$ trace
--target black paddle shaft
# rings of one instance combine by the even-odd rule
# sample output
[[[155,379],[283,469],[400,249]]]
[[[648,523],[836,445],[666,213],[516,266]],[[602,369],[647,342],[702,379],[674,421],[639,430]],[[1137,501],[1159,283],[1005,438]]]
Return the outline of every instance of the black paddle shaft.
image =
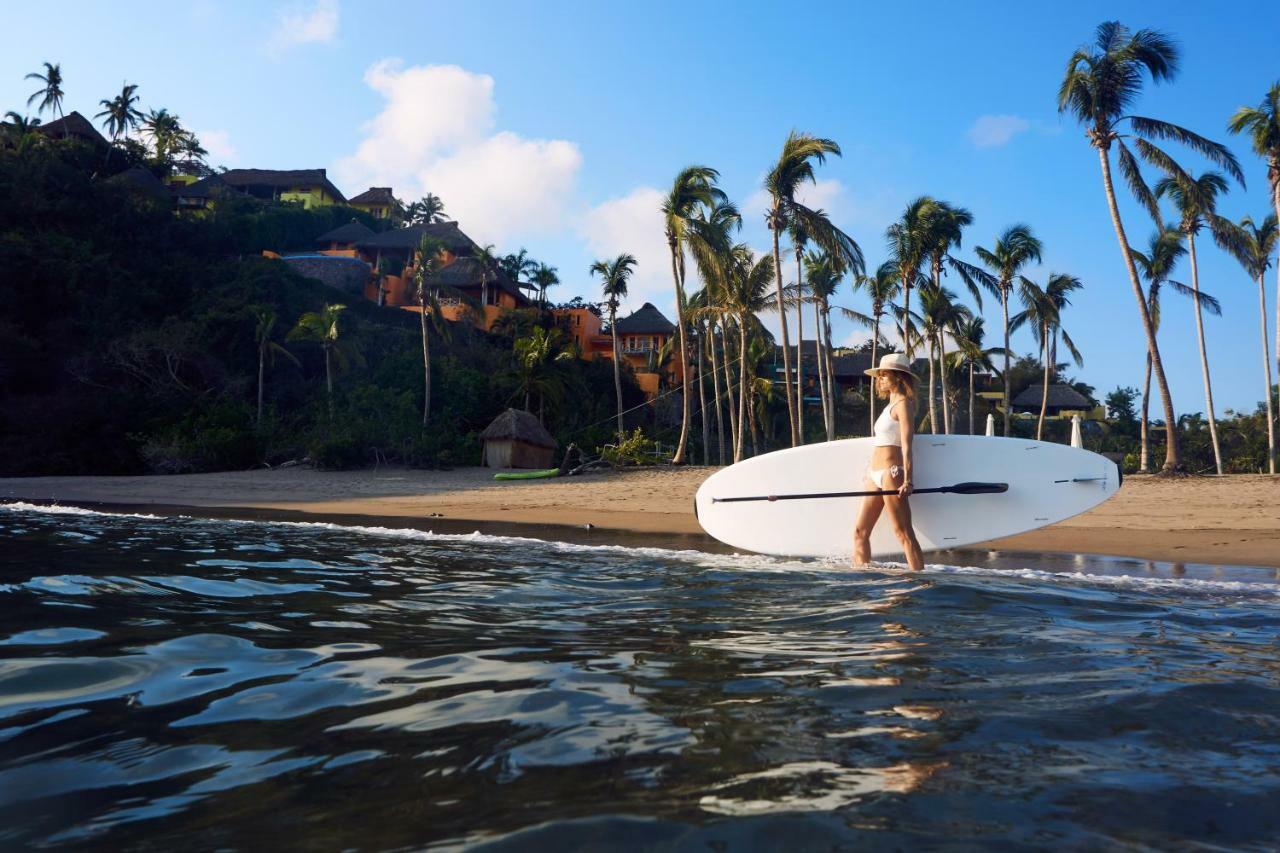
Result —
[[[723,498],[712,498],[712,503],[731,502],[795,500],[897,495],[898,489],[887,490],[771,495],[747,496]],[[954,485],[917,489],[913,490],[913,494],[944,493],[966,495],[1003,493],[1008,491],[1008,483],[963,482]]]

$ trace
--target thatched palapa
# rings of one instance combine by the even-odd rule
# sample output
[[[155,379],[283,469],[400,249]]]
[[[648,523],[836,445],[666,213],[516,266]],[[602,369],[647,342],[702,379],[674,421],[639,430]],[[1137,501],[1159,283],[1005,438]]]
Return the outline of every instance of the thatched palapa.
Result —
[[[552,467],[557,444],[555,440],[535,416],[528,412],[509,408],[497,417],[480,435],[483,445],[483,466],[499,468],[520,468],[543,469]]]

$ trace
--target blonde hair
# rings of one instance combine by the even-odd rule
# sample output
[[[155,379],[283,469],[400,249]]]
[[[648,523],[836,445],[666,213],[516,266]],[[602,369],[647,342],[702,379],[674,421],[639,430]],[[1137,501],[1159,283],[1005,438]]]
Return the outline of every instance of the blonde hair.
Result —
[[[913,403],[915,398],[915,383],[911,375],[899,370],[885,370],[877,373],[876,395],[884,399],[889,399],[895,392]],[[889,387],[887,392],[882,392],[879,379],[883,378]]]

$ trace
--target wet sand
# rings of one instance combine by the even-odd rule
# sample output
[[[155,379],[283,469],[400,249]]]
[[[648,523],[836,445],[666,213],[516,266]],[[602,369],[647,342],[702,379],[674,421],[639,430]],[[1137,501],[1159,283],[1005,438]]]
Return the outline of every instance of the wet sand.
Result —
[[[349,472],[326,472],[298,468],[169,476],[0,478],[0,499],[110,505],[137,508],[192,508],[271,511],[331,516],[558,525],[698,537],[701,532],[693,512],[693,496],[699,484],[716,469],[699,467],[627,470],[548,480],[496,482],[491,469],[467,468],[444,472],[392,468]],[[1066,553],[1095,553],[1163,561],[1280,567],[1280,477],[1241,476],[1170,479],[1130,476],[1118,495],[1088,513],[1047,528],[973,547]]]

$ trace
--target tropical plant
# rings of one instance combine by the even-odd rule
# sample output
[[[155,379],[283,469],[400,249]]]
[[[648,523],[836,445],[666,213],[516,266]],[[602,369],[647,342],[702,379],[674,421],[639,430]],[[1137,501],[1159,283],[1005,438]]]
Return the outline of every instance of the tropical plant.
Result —
[[[481,281],[481,305],[486,306],[490,304],[488,285],[490,279],[494,278],[501,267],[501,262],[495,251],[495,247],[491,244],[486,244],[482,246],[473,246],[471,254],[479,269]]]
[[[539,403],[538,421],[544,421],[546,402],[557,405],[564,400],[566,385],[563,366],[574,359],[573,353],[562,349],[562,336],[560,330],[535,327],[529,336],[516,340],[514,346],[517,383],[517,393],[524,393],[524,410],[529,411],[531,395],[537,393]]]
[[[517,253],[508,254],[498,259],[498,264],[513,282],[519,283],[523,277],[527,281],[540,264],[529,256],[527,249],[522,247]]]
[[[1216,208],[1217,196],[1228,189],[1227,182],[1219,172],[1209,171],[1195,179],[1179,168],[1158,181],[1152,189],[1156,198],[1169,196],[1180,215],[1180,227],[1186,240],[1191,268],[1193,302],[1203,381],[1205,389],[1207,418],[1217,474],[1224,473],[1212,393],[1211,377],[1204,332],[1195,237],[1206,223],[1218,228]]]
[[[858,274],[853,277],[853,290],[865,290],[871,305],[871,322],[872,334],[870,355],[872,368],[877,366],[878,346],[884,339],[880,329],[882,319],[886,313],[892,313],[897,309],[891,299],[897,291],[900,271],[898,262],[889,259],[879,266],[874,275]],[[868,395],[870,415],[869,431],[874,431],[874,424],[876,417],[874,389]],[[857,316],[850,317],[850,312],[846,309],[841,309],[845,316],[856,320]]]
[[[976,399],[974,378],[976,369],[995,373],[995,367],[991,357],[1004,351],[1000,347],[984,348],[985,330],[985,320],[980,316],[970,315],[957,323],[953,328],[953,332],[957,348],[951,357],[955,370],[967,369],[968,379],[968,434],[975,435],[975,421]]]
[[[432,392],[431,379],[431,361],[428,328],[428,313],[437,324],[443,322],[440,307],[434,293],[429,292],[429,284],[439,271],[442,265],[442,254],[445,249],[444,242],[425,236],[419,242],[414,272],[415,294],[419,306],[424,388],[422,419],[422,427],[426,428],[429,422]]]
[[[1015,330],[1023,324],[1030,324],[1035,339],[1040,343],[1043,369],[1042,402],[1037,424],[1037,441],[1042,438],[1044,420],[1046,416],[1048,392],[1053,372],[1056,367],[1056,343],[1060,335],[1078,367],[1083,365],[1083,359],[1067,332],[1061,326],[1061,311],[1070,304],[1069,294],[1083,287],[1078,278],[1066,274],[1050,273],[1043,289],[1025,277],[1020,277],[1020,294],[1025,309],[1012,319],[1011,328]]]
[[[6,143],[21,153],[42,138],[37,129],[42,123],[39,117],[26,117],[14,111],[8,111],[5,115],[6,123],[0,126],[4,133]]]
[[[957,325],[972,316],[972,312],[958,302],[954,292],[946,288],[929,285],[920,290],[919,329],[929,348],[929,359],[928,410],[931,432],[938,433],[935,396],[935,373],[939,374],[943,412],[943,433],[949,432],[949,417],[947,405],[948,389],[946,375],[946,357],[944,339]]]
[[[405,217],[407,222],[414,225],[438,223],[445,220],[445,212],[444,205],[441,199],[432,193],[428,193],[421,200],[412,202],[405,207]]]
[[[101,99],[100,104],[104,109],[93,117],[103,119],[103,123],[111,137],[114,146],[121,134],[127,136],[129,132],[137,128],[144,117],[136,105],[140,99],[136,96],[137,84],[123,83],[121,93],[112,99]],[[106,155],[109,161],[111,148]]]
[[[1275,214],[1268,214],[1259,226],[1247,215],[1237,224],[1225,223],[1214,231],[1219,244],[1235,258],[1249,275],[1257,281],[1259,299],[1259,314],[1265,383],[1265,405],[1267,424],[1268,456],[1268,469],[1270,474],[1276,474],[1275,413],[1272,400],[1273,383],[1267,326],[1265,274],[1280,246],[1280,231]]]
[[[911,201],[900,218],[886,229],[887,246],[890,257],[898,269],[897,279],[902,289],[903,297],[900,314],[907,319],[911,316],[910,301],[910,291],[916,284],[930,248],[930,232],[937,203],[932,197],[922,196]],[[904,324],[902,338],[903,349],[909,359],[913,357],[913,344]]]
[[[627,295],[629,281],[638,262],[632,254],[623,253],[611,260],[599,260],[594,262],[589,269],[589,275],[600,275],[602,280],[602,290],[608,314],[612,345],[612,357],[616,402],[618,441],[622,443],[625,431],[623,417],[623,410],[619,343],[616,327],[616,314],[619,304]]]
[[[151,110],[142,121],[143,132],[151,141],[155,161],[163,167],[167,167],[172,161],[173,154],[180,149],[185,132],[178,117],[165,109]]]
[[[797,198],[806,183],[816,183],[814,165],[824,163],[828,155],[841,156],[841,149],[834,140],[814,136],[793,130],[788,134],[779,157],[765,177],[764,187],[770,198],[770,206],[765,215],[766,223],[772,234],[776,292],[775,298],[781,329],[785,392],[791,435],[791,447],[803,441],[799,428],[799,402],[792,393],[789,332],[786,314],[780,244],[782,230],[789,230],[793,237],[801,234],[837,259],[849,270],[859,269],[863,266],[862,251],[850,237],[834,225],[823,211],[810,209]]]
[[[677,465],[686,463],[688,438],[691,416],[690,373],[687,361],[687,322],[684,314],[685,298],[685,250],[689,242],[690,232],[696,227],[693,223],[697,215],[727,200],[724,193],[715,185],[720,174],[714,169],[706,166],[695,165],[684,168],[678,173],[661,205],[665,235],[671,256],[672,272],[676,300],[680,363],[682,378],[682,414],[680,435],[671,463]]]
[[[831,302],[844,276],[844,271],[828,252],[819,252],[806,255],[806,273],[809,284],[810,297],[814,307],[818,356],[819,380],[827,441],[834,440],[837,426],[836,388],[832,352],[830,314],[833,306]],[[865,327],[870,327],[873,322],[871,317],[851,309],[841,308],[842,313],[849,319]]]
[[[31,79],[39,81],[42,86],[30,95],[25,104],[29,107],[38,100],[37,114],[43,114],[46,110],[63,119],[62,102],[65,94],[62,88],[63,79],[59,63],[44,62],[44,73],[35,72],[25,75],[24,79]],[[64,138],[68,135],[66,126],[64,128]]]
[[[1172,79],[1178,71],[1179,50],[1164,33],[1147,29],[1132,31],[1116,21],[1100,23],[1092,46],[1077,49],[1069,59],[1058,95],[1059,112],[1070,112],[1086,129],[1086,137],[1098,153],[1104,190],[1114,228],[1136,301],[1162,400],[1166,424],[1166,456],[1163,470],[1170,472],[1181,469],[1177,421],[1155,334],[1117,204],[1111,173],[1109,150],[1116,145],[1120,169],[1131,191],[1157,222],[1161,222],[1157,201],[1141,175],[1138,157],[1168,172],[1177,164],[1152,140],[1176,140],[1204,156],[1244,183],[1236,158],[1225,147],[1172,123],[1131,114],[1129,110],[1141,92],[1145,75],[1157,84]],[[1131,138],[1137,158],[1124,141]],[[1122,125],[1131,132],[1121,134]]]
[[[324,357],[326,386],[329,420],[333,417],[332,361],[337,361],[339,369],[345,369],[349,363],[363,364],[363,360],[358,351],[340,336],[339,320],[346,306],[341,304],[325,304],[320,312],[307,312],[301,315],[296,325],[287,335],[287,340],[320,344]]]
[[[1039,264],[1043,247],[1041,241],[1035,237],[1028,225],[1016,224],[1007,228],[998,238],[990,250],[982,247],[975,247],[975,254],[988,270],[1001,301],[1004,336],[1003,346],[1004,368],[1002,372],[1003,392],[1003,435],[1007,438],[1010,434],[1011,398],[1008,380],[1010,373],[1010,321],[1009,304],[1015,283],[1024,268],[1033,261]]]
[[[1276,81],[1268,90],[1262,101],[1255,107],[1240,107],[1227,124],[1231,133],[1248,134],[1253,151],[1266,162],[1268,179],[1274,215],[1280,220],[1280,81]],[[1280,264],[1277,264],[1275,354],[1277,370],[1280,371]]]
[[[264,405],[264,391],[265,365],[269,359],[273,365],[276,354],[285,357],[296,366],[301,366],[299,360],[283,346],[274,340],[274,333],[277,317],[275,310],[268,306],[256,305],[250,307],[249,311],[255,322],[255,340],[258,354],[257,399],[255,424],[261,425]]]
[[[547,302],[547,292],[550,287],[560,284],[557,268],[548,265],[544,263],[537,263],[530,274],[529,281],[537,287],[539,292],[539,306],[545,309]]]

